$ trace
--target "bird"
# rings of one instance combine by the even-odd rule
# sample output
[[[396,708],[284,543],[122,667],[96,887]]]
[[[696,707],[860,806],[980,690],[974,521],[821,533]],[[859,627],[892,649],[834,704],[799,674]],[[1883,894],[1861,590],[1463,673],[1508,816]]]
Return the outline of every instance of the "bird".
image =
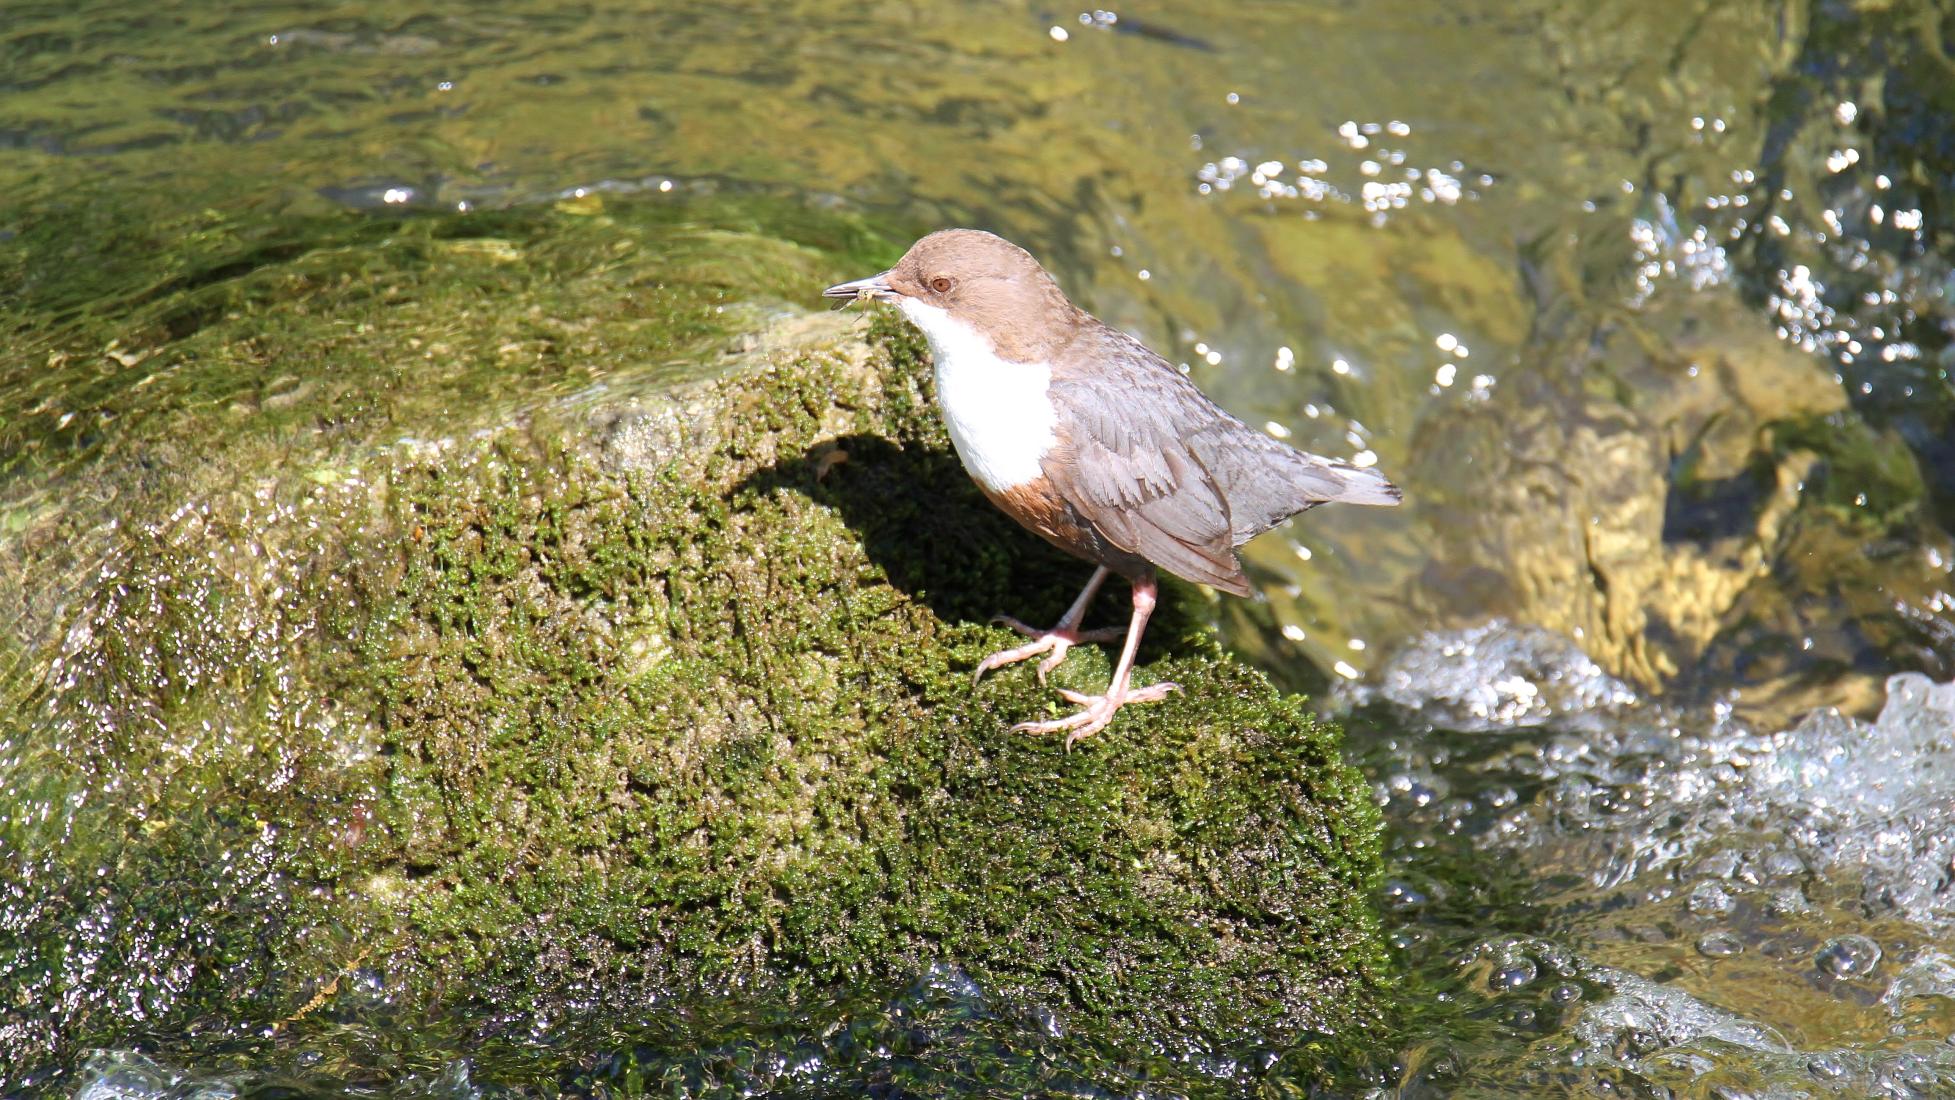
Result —
[[[995,620],[1030,640],[980,660],[972,676],[1043,655],[1037,674],[1042,685],[1075,644],[1114,641],[1120,630],[1081,630],[1086,611],[1108,576],[1119,574],[1131,585],[1131,616],[1109,684],[1101,695],[1060,691],[1079,711],[1056,720],[1019,722],[1013,732],[1066,735],[1066,749],[1104,729],[1124,705],[1159,701],[1180,685],[1164,681],[1137,688],[1131,682],[1137,648],[1158,599],[1157,570],[1242,597],[1253,592],[1236,551],[1249,540],[1301,511],[1329,502],[1395,506],[1402,492],[1375,469],[1296,450],[1224,411],[1161,355],[1076,306],[1030,252],[988,231],[957,228],[936,231],[918,240],[885,272],[825,288],[825,298],[891,304],[925,336],[931,354],[937,401],[954,450],[983,495],[1022,526],[1097,568],[1057,625],[1043,630],[1004,615]]]

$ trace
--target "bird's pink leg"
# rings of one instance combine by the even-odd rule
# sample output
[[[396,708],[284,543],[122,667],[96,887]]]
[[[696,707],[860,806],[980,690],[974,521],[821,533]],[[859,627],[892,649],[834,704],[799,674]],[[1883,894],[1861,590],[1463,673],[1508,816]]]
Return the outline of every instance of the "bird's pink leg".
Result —
[[[1051,721],[1019,723],[1012,731],[1038,733],[1067,732],[1065,744],[1068,751],[1079,741],[1105,728],[1122,705],[1158,701],[1179,687],[1173,682],[1161,682],[1136,690],[1130,688],[1131,674],[1140,639],[1157,600],[1157,581],[1151,574],[1133,583],[1133,611],[1124,646],[1106,693],[1096,697],[1061,689],[1061,695],[1086,709],[1067,717]]]
[[[998,616],[994,621],[1034,640],[1027,644],[992,654],[978,664],[972,677],[975,684],[986,672],[1050,651],[1050,655],[1038,667],[1038,678],[1043,685],[1049,673],[1061,663],[1072,645],[1084,642],[1110,641],[1119,636],[1117,628],[1082,632],[1078,628],[1088,608],[1110,571],[1103,566],[1097,568],[1078,597],[1056,626],[1049,630],[1040,630],[1008,616]]]

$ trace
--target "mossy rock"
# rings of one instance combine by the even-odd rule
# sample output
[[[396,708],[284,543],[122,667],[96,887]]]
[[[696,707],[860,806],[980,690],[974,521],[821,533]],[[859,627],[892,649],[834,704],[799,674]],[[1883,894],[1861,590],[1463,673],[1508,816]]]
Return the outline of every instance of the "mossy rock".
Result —
[[[537,405],[514,424],[458,441],[394,448],[358,467],[317,468],[129,530],[44,681],[21,701],[62,758],[29,805],[54,805],[63,786],[116,792],[72,809],[60,830],[16,814],[5,834],[34,854],[0,944],[0,975],[30,980],[0,1011],[0,1052],[44,1063],[144,1035],[157,1045],[341,1043],[375,1012],[471,1023],[455,1046],[576,1025],[625,1042],[649,1021],[728,1001],[792,1010],[847,990],[893,989],[945,969],[970,976],[996,1009],[1150,1057],[1287,1046],[1377,1018],[1386,967],[1371,898],[1379,862],[1376,809],[1329,728],[1215,646],[1198,592],[1172,585],[1143,647],[1138,683],[1175,679],[1183,691],[1135,708],[1076,750],[1007,727],[1065,706],[1023,666],[971,684],[973,664],[1014,639],[989,616],[1056,617],[1089,571],[1026,534],[984,502],[947,449],[917,346],[901,326],[832,314],[783,319],[741,341],[715,379],[609,402],[583,394]],[[1105,653],[1082,646],[1054,679],[1085,689],[1105,682]],[[107,929],[86,971],[72,963],[92,919]],[[1122,590],[1105,595],[1095,617],[1124,621]],[[280,533],[234,537],[254,509]]]

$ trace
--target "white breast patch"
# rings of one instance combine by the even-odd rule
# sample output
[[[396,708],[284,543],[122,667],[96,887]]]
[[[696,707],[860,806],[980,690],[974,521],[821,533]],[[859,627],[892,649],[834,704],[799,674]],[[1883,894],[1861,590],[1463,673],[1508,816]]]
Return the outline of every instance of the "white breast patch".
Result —
[[[1042,477],[1040,461],[1056,442],[1056,414],[1047,395],[1052,371],[1046,363],[1012,363],[999,358],[983,335],[941,309],[905,296],[899,303],[906,317],[925,334],[932,352],[939,403],[956,450],[967,471],[980,486],[997,493]]]

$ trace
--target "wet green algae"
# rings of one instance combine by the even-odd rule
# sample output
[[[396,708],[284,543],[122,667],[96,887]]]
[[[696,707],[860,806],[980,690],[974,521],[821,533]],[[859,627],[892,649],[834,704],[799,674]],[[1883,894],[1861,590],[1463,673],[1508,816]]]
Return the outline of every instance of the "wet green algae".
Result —
[[[927,369],[906,330],[884,319],[868,334],[832,316],[782,321],[721,362],[723,378],[611,401],[555,400],[480,438],[394,448],[362,467],[340,464],[134,526],[84,606],[11,742],[58,746],[61,763],[16,756],[7,784],[22,799],[4,829],[28,858],[10,869],[0,971],[22,991],[0,1007],[0,1052],[19,1065],[66,1063],[85,1045],[338,1044],[376,1011],[474,1022],[472,1034],[537,1036],[579,1022],[622,1037],[651,1015],[717,1000],[790,1006],[842,990],[899,986],[935,966],[967,972],[1002,1011],[1051,1010],[1066,1032],[1161,1054],[1295,1040],[1374,1018],[1385,967],[1370,896],[1378,863],[1376,810],[1329,728],[1215,646],[1198,593],[1172,587],[1142,652],[1141,681],[1175,679],[1185,691],[1124,715],[1077,751],[1005,728],[1064,706],[1023,667],[972,686],[968,669],[1013,636],[985,621],[998,610],[1045,618],[1063,608],[1086,573],[991,510],[958,467],[928,399]],[[1082,648],[1054,679],[1083,689],[1105,681],[1105,654]],[[1095,616],[1118,622],[1124,593],[1112,592]],[[240,539],[252,508],[278,521]]]

